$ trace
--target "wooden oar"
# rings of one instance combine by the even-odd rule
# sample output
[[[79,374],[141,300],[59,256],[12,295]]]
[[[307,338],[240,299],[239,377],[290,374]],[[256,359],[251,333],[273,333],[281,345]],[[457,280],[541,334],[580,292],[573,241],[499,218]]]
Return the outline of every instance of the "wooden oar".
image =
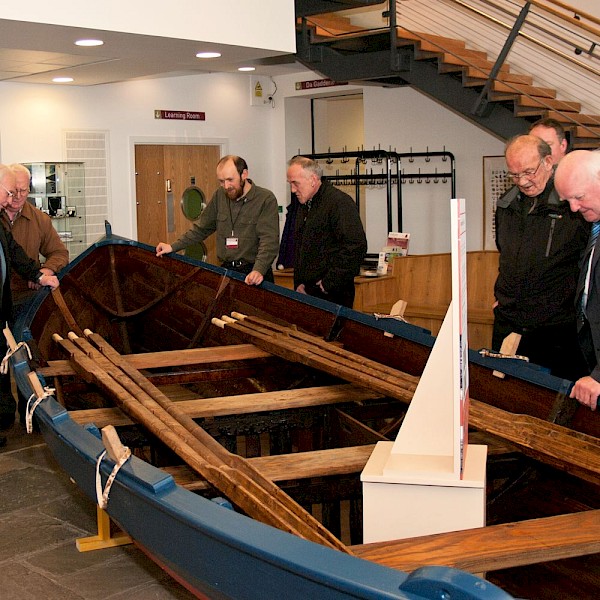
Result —
[[[576,432],[565,427],[526,415],[516,415],[470,398],[469,424],[477,429],[493,434],[514,444],[525,454],[552,466],[560,468],[595,484],[600,484],[600,439]],[[305,347],[273,331],[269,334],[264,331],[253,330],[232,318],[226,320],[212,319],[215,325],[232,330],[241,338],[275,355],[313,367],[342,378],[366,388],[409,403],[413,394],[402,377],[398,376],[395,385],[389,367],[384,378],[363,373],[361,369],[355,367],[351,356],[340,363],[330,357],[323,357],[307,351]]]
[[[248,477],[253,485],[260,487],[267,494],[269,499],[274,498],[301,522],[296,524],[301,531],[307,526],[329,541],[333,546],[346,551],[346,547],[315,519],[269,479],[264,477],[261,473],[242,458],[229,452],[174,403],[152,384],[107,342],[101,336],[86,329],[85,334],[111,363],[129,377],[134,384],[151,398],[212,454],[219,465],[224,464]]]
[[[60,287],[56,287],[51,293],[53,299],[64,319],[69,329],[74,331],[80,335],[84,335],[68,307],[61,292]]]
[[[231,323],[236,323],[240,326],[254,332],[272,337],[277,340],[281,339],[291,345],[298,351],[304,352],[308,356],[322,357],[339,365],[344,368],[349,367],[355,369],[360,368],[361,373],[401,387],[414,393],[418,382],[418,378],[368,359],[327,342],[319,338],[298,332],[290,328],[283,328],[271,329],[255,323],[248,319],[236,319],[223,315],[222,320]],[[233,316],[240,313],[232,313]]]
[[[93,375],[103,388],[113,396],[124,411],[143,424],[204,477],[250,515],[262,521],[305,538],[347,552],[346,547],[276,486],[279,493],[275,496],[245,474],[227,464],[222,455],[228,452],[192,420],[186,417],[201,434],[194,436],[168,412],[155,401],[130,378],[82,338],[72,335],[70,340],[55,338],[70,354],[78,371],[82,369]],[[280,502],[283,496],[289,500],[284,505]],[[204,441],[212,440],[212,444],[202,443],[198,438]],[[218,447],[221,456],[212,451]],[[295,511],[289,510],[292,503]]]
[[[155,414],[156,410],[151,409],[121,386],[92,359],[88,358],[71,340],[65,340],[55,334],[54,338],[70,355],[78,372],[96,382],[115,399],[121,408],[165,443],[192,468],[250,515],[266,523],[298,535],[301,535],[295,529],[281,519],[280,515],[251,494],[224,470],[211,464],[191,447],[175,432],[170,429],[169,424]]]
[[[222,328],[226,326],[264,350],[293,362],[297,362],[326,372],[330,374],[356,383],[368,389],[375,390],[408,403],[412,399],[414,387],[399,376],[397,379],[383,378],[365,373],[349,360],[341,361],[334,357],[322,356],[310,351],[304,346],[286,337],[254,330],[228,317],[229,322],[223,319],[213,319],[212,323]]]
[[[376,370],[380,373],[389,373],[404,380],[417,384],[420,378],[398,370],[378,362],[349,351],[335,344],[313,335],[302,332],[294,325],[280,325],[268,320],[234,311],[231,313],[231,317],[237,320],[263,328],[278,332],[311,345],[314,348],[319,348],[325,350],[332,355],[350,360],[355,364],[372,368]]]

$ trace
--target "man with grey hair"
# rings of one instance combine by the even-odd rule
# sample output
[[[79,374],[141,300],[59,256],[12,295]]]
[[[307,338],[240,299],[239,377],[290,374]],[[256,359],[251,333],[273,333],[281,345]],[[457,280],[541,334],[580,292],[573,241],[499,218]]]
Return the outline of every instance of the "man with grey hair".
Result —
[[[294,284],[296,291],[329,300],[343,306],[352,307],[355,293],[354,277],[359,274],[361,264],[367,251],[367,241],[356,205],[350,196],[338,189],[322,178],[322,170],[318,163],[306,157],[297,156],[288,161],[287,178],[291,192],[295,194],[301,206],[296,219],[295,239]]]
[[[498,277],[494,289],[496,299],[492,348],[499,350],[505,337],[512,332],[522,335],[518,353],[529,357],[531,362],[549,368],[554,375],[575,381],[583,373],[584,363],[577,340],[574,304],[574,296],[578,275],[578,262],[587,242],[589,228],[581,216],[570,212],[565,204],[561,203],[554,187],[554,170],[550,146],[535,135],[520,135],[508,141],[505,151],[506,165],[515,185],[498,200],[496,214],[496,243],[500,253]]]
[[[16,163],[9,166],[15,176],[15,194],[0,214],[0,219],[5,229],[11,232],[13,237],[31,259],[35,261],[41,272],[47,275],[54,275],[69,263],[69,253],[53,225],[50,217],[27,201],[30,190],[31,173],[24,165]],[[26,281],[16,273],[13,273],[10,281],[15,319],[28,299],[32,297],[41,286],[36,282]],[[0,375],[0,393],[5,395],[12,394],[10,374]],[[26,400],[19,396],[18,405],[21,422],[25,423]],[[40,256],[45,261],[40,264]]]
[[[26,280],[54,289],[58,287],[59,281],[55,275],[48,275],[40,271],[36,262],[28,257],[26,253],[14,239],[10,232],[0,226],[0,322],[12,324],[12,300],[10,284],[10,280],[13,269]],[[16,195],[16,180],[13,172],[7,165],[0,165],[0,210],[5,208]],[[0,394],[0,430],[9,429],[14,421],[16,406],[11,394],[6,394],[3,390]],[[6,353],[6,344],[4,336],[0,336],[0,352],[3,357]],[[6,439],[0,435],[0,445],[4,445]]]
[[[580,345],[588,367],[587,373],[576,381],[570,395],[592,410],[597,410],[600,391],[600,269],[598,265],[600,257],[600,250],[598,242],[600,230],[600,151],[577,150],[572,152],[562,159],[556,170],[555,185],[560,198],[568,202],[572,211],[581,214],[586,221],[592,224],[590,236],[581,265],[581,270],[575,296],[575,305],[577,313],[577,326]]]
[[[14,238],[32,260],[36,261],[42,273],[49,275],[55,275],[69,263],[69,253],[54,227],[49,216],[29,203],[27,199],[30,191],[31,173],[24,165],[16,163],[9,166],[15,177],[16,188],[15,193],[1,215],[2,223],[6,229],[10,230]],[[14,273],[11,282],[11,287],[15,311],[40,287],[32,282],[26,282]],[[40,262],[40,255],[44,259],[43,266]]]

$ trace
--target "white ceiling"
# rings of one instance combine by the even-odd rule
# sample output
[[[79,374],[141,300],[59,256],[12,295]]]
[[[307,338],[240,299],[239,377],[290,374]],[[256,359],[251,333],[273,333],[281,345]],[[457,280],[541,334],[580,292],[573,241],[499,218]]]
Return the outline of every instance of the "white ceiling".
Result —
[[[214,72],[236,72],[239,66],[254,66],[256,75],[276,75],[307,71],[304,67],[295,61],[293,55],[280,53],[268,50],[153,36],[149,36],[0,19],[0,81],[58,85],[51,82],[52,78],[59,76],[72,77],[74,82],[62,85],[89,86],[144,78],[169,77]],[[83,38],[98,38],[104,41],[104,46],[89,48],[75,46],[74,41]],[[196,52],[219,50],[223,55],[217,59],[196,59]]]

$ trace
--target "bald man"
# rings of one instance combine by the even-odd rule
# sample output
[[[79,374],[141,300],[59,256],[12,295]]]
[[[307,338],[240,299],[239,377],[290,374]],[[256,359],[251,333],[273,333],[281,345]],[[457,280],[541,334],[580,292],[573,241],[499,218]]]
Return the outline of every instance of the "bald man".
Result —
[[[600,391],[600,269],[598,265],[600,257],[599,239],[600,225],[600,151],[577,150],[564,157],[558,165],[555,178],[556,189],[561,198],[569,203],[571,211],[581,214],[586,221],[593,224],[587,250],[582,261],[575,302],[578,316],[577,321],[579,342],[587,364],[589,374],[577,380],[571,392],[571,397],[593,410],[597,410]]]

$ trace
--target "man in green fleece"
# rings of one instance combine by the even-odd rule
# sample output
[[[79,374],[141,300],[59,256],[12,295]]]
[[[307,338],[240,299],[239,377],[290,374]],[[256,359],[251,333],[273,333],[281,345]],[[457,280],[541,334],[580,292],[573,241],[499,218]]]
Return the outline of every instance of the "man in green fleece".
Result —
[[[180,250],[200,242],[216,231],[217,256],[223,267],[246,274],[245,282],[250,285],[259,285],[264,280],[274,282],[272,264],[278,254],[279,246],[279,220],[277,200],[271,191],[256,185],[248,177],[248,167],[246,161],[239,156],[227,155],[220,159],[216,169],[219,188],[190,230],[172,244],[161,242],[156,247],[157,256]]]

